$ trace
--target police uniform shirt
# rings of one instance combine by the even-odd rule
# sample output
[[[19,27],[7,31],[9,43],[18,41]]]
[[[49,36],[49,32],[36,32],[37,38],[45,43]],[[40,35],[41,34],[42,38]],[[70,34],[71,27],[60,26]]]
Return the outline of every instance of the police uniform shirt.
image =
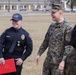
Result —
[[[10,54],[9,52],[9,50],[11,46],[14,39],[12,38],[14,38],[14,34],[17,33],[17,39],[15,47],[12,53],[11,54],[14,55],[20,56],[21,55],[22,60],[24,60],[31,54],[33,45],[32,46],[32,41],[30,37],[28,32],[22,28],[21,28],[17,30],[15,28],[11,27],[12,28],[6,29],[6,31],[1,35],[0,40],[0,58],[3,57],[3,56],[2,51],[4,46],[4,52],[3,53],[4,53],[8,54],[6,53]],[[25,49],[25,53],[24,51]]]

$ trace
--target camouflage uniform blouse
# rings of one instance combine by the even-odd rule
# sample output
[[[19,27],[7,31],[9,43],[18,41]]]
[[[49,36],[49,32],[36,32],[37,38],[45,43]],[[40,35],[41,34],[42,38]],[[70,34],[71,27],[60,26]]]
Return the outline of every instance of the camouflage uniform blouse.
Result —
[[[67,54],[68,54],[70,49],[70,45],[66,45],[66,41],[70,41],[70,36],[72,28],[71,28],[69,23],[65,21],[61,22],[63,23],[52,23],[49,28],[45,36],[45,38],[39,49],[38,54],[39,55],[41,56],[42,54],[47,48],[48,47],[47,57],[46,58],[47,60],[46,61],[50,60],[50,63],[59,64],[59,63],[63,58],[64,60]]]

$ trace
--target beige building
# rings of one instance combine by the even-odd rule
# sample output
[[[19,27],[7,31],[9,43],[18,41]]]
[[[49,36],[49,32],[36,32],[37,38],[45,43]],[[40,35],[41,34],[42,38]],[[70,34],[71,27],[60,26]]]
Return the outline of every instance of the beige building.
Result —
[[[46,5],[48,9],[50,2],[56,1],[54,2],[59,1],[59,0],[0,0],[0,1],[0,10],[18,10],[26,8],[28,10],[32,10],[34,8],[41,8],[45,5]],[[60,1],[64,2],[63,3],[64,8],[68,7],[67,6],[66,4],[67,0],[61,0]]]
[[[23,8],[24,9],[25,8],[29,10],[33,9],[31,8],[36,8],[37,7],[41,8],[44,4],[49,5],[49,2],[46,0],[0,0],[0,10],[6,10],[10,9],[11,10],[18,10]]]

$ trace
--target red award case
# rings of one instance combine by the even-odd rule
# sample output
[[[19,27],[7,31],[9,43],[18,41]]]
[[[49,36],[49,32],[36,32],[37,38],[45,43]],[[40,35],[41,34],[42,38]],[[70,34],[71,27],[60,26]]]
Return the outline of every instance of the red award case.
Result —
[[[14,59],[12,58],[13,59],[9,59],[5,60],[5,64],[4,65],[0,65],[0,75],[3,74],[14,72],[16,72],[16,68]]]

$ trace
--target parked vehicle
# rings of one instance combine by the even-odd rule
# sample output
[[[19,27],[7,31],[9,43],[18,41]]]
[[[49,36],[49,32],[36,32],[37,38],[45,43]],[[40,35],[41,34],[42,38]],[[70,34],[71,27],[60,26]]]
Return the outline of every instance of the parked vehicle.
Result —
[[[73,11],[76,12],[76,8],[73,8]]]
[[[38,8],[34,8],[33,11],[39,11],[39,9]]]
[[[26,11],[26,8],[21,8],[20,11]]]
[[[73,10],[70,8],[65,8],[64,11],[67,12],[72,12],[70,11],[76,12],[76,8],[73,8]]]
[[[50,11],[52,9],[46,8],[41,8],[38,10],[43,11]]]
[[[41,8],[38,10],[42,11],[47,10],[45,8]]]
[[[71,12],[71,8],[65,8],[64,11],[67,12]]]

